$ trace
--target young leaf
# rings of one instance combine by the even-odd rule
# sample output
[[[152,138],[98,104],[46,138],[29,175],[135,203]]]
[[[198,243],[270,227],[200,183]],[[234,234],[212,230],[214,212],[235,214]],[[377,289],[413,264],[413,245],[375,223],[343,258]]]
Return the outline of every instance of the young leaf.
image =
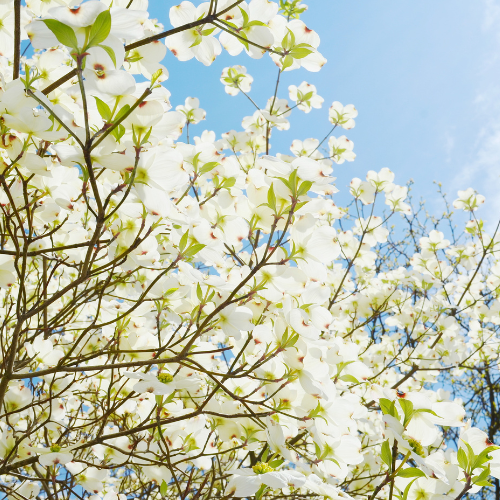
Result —
[[[385,398],[380,398],[379,402],[381,409],[384,414],[390,415],[394,417],[399,420],[399,415],[395,407],[395,403]]]
[[[411,467],[409,468],[403,469],[398,472],[397,476],[400,477],[404,478],[421,477],[426,477],[425,473],[419,469],[417,468]]]
[[[98,46],[102,42],[108,37],[111,29],[111,15],[109,9],[100,13],[95,20],[90,29],[88,47]]]
[[[407,500],[410,489],[413,484],[418,478],[415,478],[407,485],[403,493],[402,500]]]
[[[168,484],[164,481],[162,481],[162,483],[160,487],[160,494],[165,497],[168,491]]]
[[[113,123],[120,121],[120,120],[130,109],[130,105],[127,104],[121,108],[113,119]]]
[[[404,399],[399,399],[399,402],[405,416],[404,423],[405,428],[413,416],[413,404],[411,401]]]
[[[478,484],[488,480],[490,474],[490,470],[489,466],[485,468],[484,468],[480,474],[473,479],[473,484]]]
[[[118,143],[125,133],[125,127],[121,124],[112,130],[111,134],[115,139]]]
[[[99,113],[104,120],[104,121],[108,122],[111,120],[112,114],[110,109],[108,105],[98,97],[94,96]]]
[[[468,465],[468,461],[467,456],[465,452],[462,448],[460,448],[457,453],[457,459],[460,466],[464,471],[467,470]]]
[[[208,162],[203,165],[203,167],[199,170],[199,174],[202,175],[209,172],[214,168],[219,165],[219,162]]]
[[[59,42],[64,45],[72,48],[76,50],[78,49],[78,42],[75,33],[72,28],[54,19],[45,19],[43,21],[56,37]]]
[[[359,381],[352,375],[343,375],[339,377],[339,379],[345,382],[350,382],[355,384],[359,384]]]
[[[191,257],[195,255],[204,248],[205,248],[206,245],[202,244],[195,244],[191,246],[184,252],[183,252],[186,257]]]
[[[389,443],[389,440],[387,440],[382,444],[381,451],[381,457],[388,467],[391,468],[392,466],[392,454]]]
[[[189,231],[186,231],[181,238],[179,244],[179,249],[182,253],[183,252],[187,245],[187,243],[189,235]]]
[[[269,463],[270,466],[275,469],[284,463],[284,460],[282,459],[278,459],[270,462]]]
[[[201,287],[199,283],[197,283],[197,287],[196,291],[198,300],[201,302],[203,301],[203,295]]]
[[[268,192],[267,198],[269,207],[274,212],[276,212],[276,197],[274,192],[274,188],[272,184]]]
[[[302,182],[298,190],[297,195],[299,197],[306,194],[310,189],[313,183],[310,181],[305,181],[303,182]]]

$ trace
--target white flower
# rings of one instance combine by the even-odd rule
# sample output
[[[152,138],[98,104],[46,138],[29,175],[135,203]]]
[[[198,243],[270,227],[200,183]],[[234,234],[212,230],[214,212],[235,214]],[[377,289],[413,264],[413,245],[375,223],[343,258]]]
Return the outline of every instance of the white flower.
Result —
[[[37,449],[40,454],[38,460],[40,464],[47,467],[56,465],[58,464],[65,465],[73,460],[73,455],[68,449],[60,448],[62,447],[54,443],[50,448],[44,449]]]
[[[231,67],[227,67],[223,69],[220,80],[225,86],[225,92],[230,95],[235,96],[241,91],[246,93],[250,92],[253,79],[251,75],[247,74],[247,70],[244,66],[236,65]]]
[[[181,374],[176,378],[164,368],[161,373],[156,374],[135,372],[127,372],[123,373],[129,378],[137,379],[141,380],[133,386],[133,390],[138,394],[149,393],[156,395],[170,395],[175,391],[181,389],[187,389],[194,388],[199,380],[195,377],[183,379]]]
[[[187,97],[184,105],[177,105],[176,110],[182,113],[185,117],[187,123],[196,124],[205,119],[206,115],[206,111],[200,108],[200,103],[198,98]]]
[[[458,191],[458,198],[453,202],[453,206],[458,209],[462,209],[465,211],[476,211],[479,207],[479,206],[485,202],[485,197],[482,195],[476,193],[472,188],[468,188],[467,190],[463,191]]]
[[[322,97],[317,94],[317,91],[315,86],[304,81],[298,86],[292,85],[288,87],[290,99],[295,102],[298,108],[308,114],[312,108],[320,109],[324,101]]]
[[[166,38],[166,44],[169,50],[181,61],[187,61],[194,57],[208,67],[221,52],[221,46],[218,40],[213,36],[216,29],[210,24],[206,24],[191,28]],[[169,15],[172,26],[176,27],[196,21],[206,16],[208,12],[209,3],[205,2],[196,7],[190,1],[183,1],[179,4],[170,8]]]
[[[343,128],[348,130],[354,128],[355,124],[354,118],[357,118],[358,112],[352,104],[345,106],[343,106],[339,101],[334,101],[329,110],[329,116],[330,122]]]
[[[330,149],[330,155],[333,160],[338,164],[342,164],[346,161],[351,162],[356,158],[356,154],[353,151],[354,144],[346,136],[342,136],[338,138],[331,136],[328,141],[328,145]]]
[[[246,497],[253,496],[263,484],[273,489],[278,489],[285,488],[290,485],[296,488],[300,487],[305,483],[306,479],[304,475],[294,470],[288,470],[276,471],[267,463],[259,462],[250,469],[238,469],[229,472],[234,476],[230,480],[226,489],[226,493],[238,497]]]

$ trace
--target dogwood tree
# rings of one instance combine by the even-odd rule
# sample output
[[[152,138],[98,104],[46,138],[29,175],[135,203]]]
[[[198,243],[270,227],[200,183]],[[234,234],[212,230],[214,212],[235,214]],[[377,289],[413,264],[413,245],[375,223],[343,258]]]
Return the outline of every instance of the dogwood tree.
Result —
[[[471,425],[458,388],[472,373],[497,373],[500,314],[499,228],[477,217],[485,198],[470,189],[460,191],[453,207],[469,219],[455,226],[450,205],[439,220],[428,215],[386,167],[351,180],[346,206],[337,206],[332,167],[356,159],[348,131],[355,126],[357,108],[335,101],[325,113],[325,138],[294,139],[289,151],[273,151],[272,135],[289,128],[289,115],[323,107],[324,100],[303,77],[325,65],[318,34],[300,19],[307,7],[298,0],[212,0],[196,5],[186,0],[169,9],[169,28],[148,17],[148,0],[0,0],[0,80],[0,488],[3,498],[65,500],[286,498],[423,499],[460,499],[490,486],[490,476],[500,479],[500,450],[490,441],[494,435]],[[220,77],[229,99],[249,99],[256,112],[242,118],[241,128],[220,134],[207,130],[193,140],[191,127],[207,117],[194,96],[172,110],[164,56],[200,61],[200,73],[224,51],[237,59]],[[267,101],[258,104],[250,95],[253,79],[243,64],[246,57],[272,57],[279,75]],[[287,89],[280,88],[281,73],[297,71],[297,81]],[[21,54],[22,39],[34,49]]]

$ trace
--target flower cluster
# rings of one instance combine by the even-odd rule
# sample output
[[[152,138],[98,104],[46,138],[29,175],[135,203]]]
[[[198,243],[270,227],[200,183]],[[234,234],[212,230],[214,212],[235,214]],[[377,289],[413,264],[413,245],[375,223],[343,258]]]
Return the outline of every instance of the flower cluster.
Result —
[[[290,155],[271,152],[271,134],[290,127],[289,118],[295,107],[307,113],[325,102],[311,83],[293,84],[282,98],[277,80],[272,96],[261,106],[250,97],[252,78],[240,63],[223,69],[221,81],[229,95],[248,101],[255,111],[242,119],[242,127],[219,135],[209,129],[190,141],[189,129],[207,118],[197,98],[189,97],[173,111],[163,61],[168,49],[181,62],[194,58],[208,66],[223,51],[259,59],[267,52],[281,72],[300,69],[317,72],[326,61],[318,50],[320,37],[299,19],[307,7],[297,0],[218,0],[198,4],[184,1],[170,9],[171,28],[166,31],[147,14],[147,0],[89,0],[80,4],[64,0],[0,1],[7,14],[0,25],[3,56],[0,60],[0,487],[9,499],[80,498],[95,500],[182,498],[203,499],[302,497],[315,498],[460,498],[490,485],[489,475],[500,478],[500,451],[467,418],[462,401],[447,390],[442,373],[459,377],[468,370],[499,358],[500,237],[475,216],[484,198],[471,190],[461,191],[453,206],[471,216],[460,238],[436,222],[422,221],[409,196],[408,186],[397,185],[387,167],[351,181],[347,207],[336,205],[333,165],[355,160],[352,143],[346,136],[293,140]],[[334,102],[324,125],[353,129],[357,109]],[[34,52],[21,57],[21,40],[29,38]]]

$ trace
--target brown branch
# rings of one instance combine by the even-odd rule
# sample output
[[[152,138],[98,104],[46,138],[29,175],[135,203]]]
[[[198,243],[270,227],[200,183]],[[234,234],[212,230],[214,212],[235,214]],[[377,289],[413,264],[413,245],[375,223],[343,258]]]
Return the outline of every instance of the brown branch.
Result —
[[[21,49],[21,0],[15,0],[14,3],[14,50],[13,73],[13,78],[14,80],[19,78],[20,65]]]

